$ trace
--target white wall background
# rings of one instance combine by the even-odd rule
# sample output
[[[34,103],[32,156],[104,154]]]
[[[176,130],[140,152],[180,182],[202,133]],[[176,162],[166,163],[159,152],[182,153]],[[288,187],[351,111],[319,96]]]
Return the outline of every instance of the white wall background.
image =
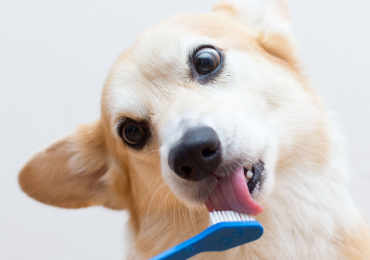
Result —
[[[134,1],[122,0],[90,1],[58,0],[1,0],[0,8],[0,170],[0,259],[35,259],[39,260],[92,259],[122,259],[126,249],[124,245],[126,213],[113,211],[99,207],[79,210],[65,210],[44,205],[30,199],[21,192],[17,184],[17,173],[24,163],[37,151],[64,135],[74,130],[77,124],[91,121],[99,116],[99,103],[101,88],[110,67],[119,53],[129,46],[139,33],[167,16],[185,12],[209,12],[214,0],[138,0]],[[369,99],[370,91],[370,2],[366,0],[314,0],[306,1],[290,0],[293,27],[301,48],[301,57],[313,82],[325,97],[329,108],[337,113],[337,119],[348,139],[348,147],[353,175],[349,187],[356,202],[370,223],[370,103]]]

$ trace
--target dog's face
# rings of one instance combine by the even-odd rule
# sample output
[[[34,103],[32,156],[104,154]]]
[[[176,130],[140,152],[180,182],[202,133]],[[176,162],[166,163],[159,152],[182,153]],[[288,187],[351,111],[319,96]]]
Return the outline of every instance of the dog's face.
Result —
[[[160,188],[166,189],[169,208],[177,198],[190,207],[206,207],[210,210],[229,210],[258,215],[263,209],[262,204],[274,190],[275,169],[286,163],[295,150],[295,144],[321,123],[320,107],[312,90],[307,87],[295,63],[293,45],[289,37],[280,34],[283,30],[270,31],[270,36],[259,27],[229,15],[238,10],[221,3],[213,14],[192,14],[173,17],[162,22],[140,36],[134,44],[120,56],[112,69],[104,88],[102,100],[102,118],[96,122],[83,127],[75,134],[64,139],[35,157],[24,169],[20,176],[21,187],[30,195],[43,202],[64,207],[76,207],[100,204],[115,208],[124,208],[153,203],[161,204],[161,199],[156,194]],[[282,23],[286,23],[284,13],[279,11]]]

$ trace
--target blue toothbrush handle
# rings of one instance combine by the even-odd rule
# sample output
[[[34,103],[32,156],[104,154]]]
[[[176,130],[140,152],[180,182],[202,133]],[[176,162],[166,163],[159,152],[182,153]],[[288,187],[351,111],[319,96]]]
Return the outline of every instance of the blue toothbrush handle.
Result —
[[[223,251],[251,242],[260,238],[263,233],[263,229],[258,221],[245,221],[239,222],[222,222],[211,226],[199,234],[180,244],[150,259],[151,260],[178,260],[187,259],[201,252],[216,251]]]

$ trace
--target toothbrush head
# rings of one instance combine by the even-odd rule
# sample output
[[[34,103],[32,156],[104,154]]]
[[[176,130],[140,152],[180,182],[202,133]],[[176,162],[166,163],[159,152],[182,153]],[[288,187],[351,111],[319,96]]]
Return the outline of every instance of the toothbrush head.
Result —
[[[244,221],[255,221],[255,219],[254,215],[244,214],[233,211],[212,211],[214,212],[209,212],[210,220],[210,226],[221,222],[225,222]]]
[[[263,229],[260,223],[256,221],[253,215],[243,214],[232,211],[215,211],[210,213],[210,225],[206,230],[182,243],[158,255],[150,260],[180,260],[187,259],[195,255],[203,252],[218,251],[224,251],[259,239],[263,233]]]

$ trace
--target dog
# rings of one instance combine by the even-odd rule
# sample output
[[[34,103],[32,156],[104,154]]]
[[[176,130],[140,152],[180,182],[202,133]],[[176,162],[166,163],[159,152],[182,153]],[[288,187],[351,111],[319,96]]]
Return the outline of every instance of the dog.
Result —
[[[295,41],[291,30],[287,3],[283,0],[222,0],[215,4],[213,13],[177,15],[164,20],[139,36],[132,46],[120,55],[110,72],[103,89],[101,104],[101,117],[96,121],[79,127],[76,132],[64,138],[34,156],[19,173],[20,187],[31,197],[43,203],[65,208],[77,208],[99,205],[118,210],[128,210],[131,249],[126,259],[148,259],[201,232],[209,225],[209,210],[232,210],[242,213],[254,214],[265,230],[262,239],[224,252],[210,252],[197,255],[195,259],[370,259],[370,230],[350,198],[346,185],[348,172],[341,134],[333,123],[320,98],[300,68]]]

